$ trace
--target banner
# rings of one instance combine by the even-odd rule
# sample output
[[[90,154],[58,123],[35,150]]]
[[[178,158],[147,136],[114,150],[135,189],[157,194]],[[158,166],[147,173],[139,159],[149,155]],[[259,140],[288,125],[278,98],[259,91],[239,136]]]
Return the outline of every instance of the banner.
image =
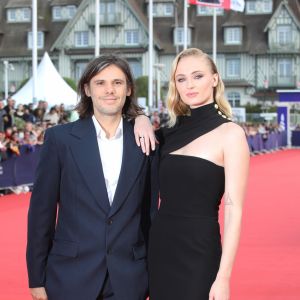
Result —
[[[277,121],[280,126],[280,128],[284,131],[288,129],[288,107],[283,106],[281,107],[277,107]]]
[[[188,4],[197,5],[198,5],[214,7],[220,7],[225,9],[226,10],[233,10],[241,12],[245,11],[244,10],[245,4],[245,0],[186,0],[190,3]]]

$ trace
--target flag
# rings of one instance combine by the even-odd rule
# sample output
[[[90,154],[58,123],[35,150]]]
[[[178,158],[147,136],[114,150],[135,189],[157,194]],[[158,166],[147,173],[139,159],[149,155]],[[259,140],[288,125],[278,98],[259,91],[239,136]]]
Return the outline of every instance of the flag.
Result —
[[[197,5],[198,5],[214,7],[219,7],[223,8],[227,10],[233,10],[243,12],[244,10],[245,4],[245,0],[186,0],[190,3],[188,4]]]

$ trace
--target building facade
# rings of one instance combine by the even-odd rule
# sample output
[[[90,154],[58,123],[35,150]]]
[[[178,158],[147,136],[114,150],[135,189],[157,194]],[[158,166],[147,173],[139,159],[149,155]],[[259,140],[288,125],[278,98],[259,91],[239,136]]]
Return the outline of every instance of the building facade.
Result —
[[[226,96],[233,106],[238,106],[261,101],[269,103],[277,100],[276,89],[293,89],[300,88],[300,0],[245,0],[246,4],[244,13],[217,9],[217,64],[226,87]],[[95,33],[95,0],[56,0],[48,1],[38,0],[38,55],[40,60],[46,50],[62,76],[78,80],[87,63],[94,57]],[[136,78],[147,75],[149,66],[148,47],[148,0],[100,0],[100,53],[119,53],[129,61]],[[0,5],[0,94],[4,89],[4,61],[9,61],[8,80],[9,91],[12,93],[19,87],[23,80],[31,76],[31,55],[32,43],[31,20],[31,0],[1,0]],[[183,49],[183,0],[154,0],[153,8],[154,26],[154,69],[155,79],[160,78],[162,87],[166,89],[168,82],[172,61],[178,52]],[[188,46],[200,48],[209,54],[212,54],[212,8],[192,5],[188,11]]]

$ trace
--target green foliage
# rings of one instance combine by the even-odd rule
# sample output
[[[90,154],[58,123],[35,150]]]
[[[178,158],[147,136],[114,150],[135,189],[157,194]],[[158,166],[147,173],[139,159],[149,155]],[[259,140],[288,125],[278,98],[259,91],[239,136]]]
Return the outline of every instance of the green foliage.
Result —
[[[262,108],[261,104],[252,105],[249,103],[248,103],[244,106],[246,109],[246,113],[260,113],[262,112]]]
[[[137,78],[135,82],[136,86],[136,96],[139,97],[144,97],[148,98],[148,76],[142,76],[138,78]],[[148,104],[148,100],[147,98],[147,102]]]
[[[68,85],[75,91],[77,91],[77,87],[76,82],[72,79],[67,77],[63,77],[63,78]]]

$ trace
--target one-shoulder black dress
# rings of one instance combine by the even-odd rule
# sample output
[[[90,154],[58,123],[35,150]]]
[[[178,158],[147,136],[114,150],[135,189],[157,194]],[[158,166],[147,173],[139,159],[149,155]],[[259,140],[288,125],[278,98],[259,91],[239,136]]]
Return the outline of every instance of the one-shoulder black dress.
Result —
[[[180,155],[171,153],[181,148],[200,136],[229,121],[224,116],[220,115],[212,103],[190,111],[192,115],[181,118],[175,128],[164,133],[162,145],[159,172],[161,206],[158,213],[153,222],[150,232],[148,260],[149,274],[150,300],[208,300],[210,288],[215,279],[219,267],[222,249],[218,219],[219,205],[224,192],[225,181],[224,168],[204,159],[197,157]]]

